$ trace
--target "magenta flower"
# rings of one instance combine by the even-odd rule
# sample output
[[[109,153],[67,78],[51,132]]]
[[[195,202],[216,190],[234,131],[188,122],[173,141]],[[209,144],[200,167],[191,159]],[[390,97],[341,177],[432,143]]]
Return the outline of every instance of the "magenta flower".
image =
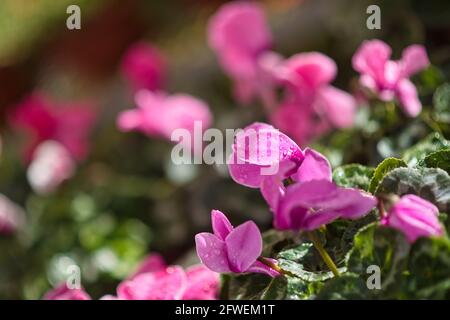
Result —
[[[408,78],[412,75],[424,69],[430,64],[424,47],[420,45],[412,45],[403,50],[402,58],[396,61],[390,60],[391,53],[391,49],[387,44],[380,40],[371,40],[369,41],[364,41],[355,53],[352,59],[353,68],[357,71],[361,73],[360,82],[362,86],[369,89],[383,101],[389,101],[396,99],[399,101],[404,111],[408,116],[413,117],[417,116],[420,112],[422,107],[417,95],[417,91],[414,85]]]
[[[211,212],[213,233],[200,233],[195,236],[197,254],[204,265],[211,270],[216,272],[223,273],[231,272],[238,273],[254,272],[261,273],[274,277],[280,274],[278,272],[270,268],[258,260],[262,251],[262,238],[259,230],[255,223],[251,221],[242,224],[235,228],[231,224],[224,214],[216,209]],[[277,263],[275,260],[265,258],[273,263]]]
[[[46,293],[43,298],[45,300],[91,300],[91,297],[83,290],[85,289],[69,289],[66,284],[67,283],[63,283],[59,285],[59,286],[52,290]]]
[[[9,235],[13,233],[23,226],[25,221],[25,214],[22,208],[20,207],[5,196],[0,194],[0,235]]]
[[[27,162],[31,160],[36,147],[43,142],[49,140],[57,141],[67,149],[75,160],[82,160],[87,154],[89,147],[89,136],[94,120],[94,113],[91,106],[83,104],[77,104],[69,103],[59,104],[52,101],[42,93],[33,93],[16,106],[10,116],[10,121],[13,127],[27,134],[30,138],[25,154]]]
[[[166,64],[165,60],[158,50],[149,44],[144,42],[139,42],[134,44],[127,50],[122,59],[121,66],[121,71],[124,77],[128,82],[133,90],[136,91],[141,89],[156,90],[162,89],[165,81],[166,71]]]
[[[352,219],[358,219],[371,211],[376,206],[377,202],[376,198],[365,192],[357,189],[340,187],[329,181],[325,180],[312,180],[310,181],[294,184],[287,187],[284,197],[282,197],[275,213],[275,227],[282,230],[286,229],[299,230],[314,230],[339,218]]]
[[[272,116],[273,123],[283,131],[292,136],[299,144],[304,144],[314,137],[328,131],[331,127],[344,128],[349,127],[353,124],[356,107],[355,99],[349,94],[330,85],[336,76],[337,70],[335,62],[327,56],[317,52],[295,54],[285,61],[275,71],[277,77],[285,86],[287,90],[285,99]],[[298,125],[301,120],[302,126]]]
[[[229,172],[234,181],[243,185],[254,188],[259,188],[261,184],[262,178],[265,175],[264,168],[268,176],[271,171],[267,169],[274,168],[277,172],[280,164],[286,161],[291,161],[299,165],[303,159],[303,153],[296,143],[287,136],[270,125],[263,123],[254,123],[245,128],[240,133],[236,134],[235,141],[232,147],[232,153],[229,158],[228,163]],[[286,172],[286,178],[290,172]],[[295,171],[296,167],[291,169]],[[276,174],[274,171],[271,175]]]
[[[382,224],[396,229],[404,233],[410,243],[415,242],[419,237],[442,236],[444,232],[444,229],[438,219],[439,209],[431,203],[415,195],[410,194],[402,196],[400,200],[394,204],[385,217],[381,221]]]
[[[278,63],[279,56],[269,51],[272,46],[272,37],[262,7],[255,2],[235,1],[222,5],[219,9],[216,14],[211,17],[208,28],[208,33],[209,45],[216,53],[223,69],[234,80],[234,92],[237,99],[242,103],[248,103],[258,96],[264,100],[271,99],[268,95],[270,96],[272,81],[270,74],[267,69],[272,65]]]
[[[147,90],[141,90],[135,94],[136,109],[128,110],[119,114],[117,125],[121,130],[126,131],[137,130],[149,136],[158,137],[162,137],[170,140],[174,130],[182,128],[188,130],[193,136],[195,123],[201,124],[202,129],[208,128],[211,124],[212,118],[208,105],[202,101],[189,95],[183,94],[168,95],[162,92],[151,92]]]
[[[219,283],[219,275],[201,265],[196,265],[192,266],[185,271],[180,266],[167,266],[161,256],[157,254],[151,254],[139,265],[136,272],[128,279],[120,283],[117,289],[117,296],[113,296],[109,295],[102,297],[102,300],[198,300],[212,300],[217,298]]]
[[[33,158],[27,169],[27,177],[30,184],[34,191],[40,194],[47,194],[56,190],[60,184],[71,177],[75,171],[76,165],[69,151],[62,145],[59,142],[48,140],[38,145],[33,155]]]

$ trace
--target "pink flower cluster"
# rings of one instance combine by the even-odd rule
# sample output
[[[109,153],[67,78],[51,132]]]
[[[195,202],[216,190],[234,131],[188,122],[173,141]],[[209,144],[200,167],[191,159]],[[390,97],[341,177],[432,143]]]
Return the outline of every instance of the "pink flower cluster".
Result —
[[[208,105],[203,101],[187,94],[176,94],[170,95],[163,91],[163,85],[166,74],[166,64],[164,59],[158,51],[150,45],[143,42],[140,42],[131,46],[125,54],[122,61],[122,73],[135,91],[134,98],[137,108],[121,112],[118,117],[117,122],[118,128],[123,131],[138,131],[146,135],[153,137],[158,137],[170,140],[173,132],[177,129],[185,129],[193,133],[194,123],[197,122],[201,123],[203,129],[207,129],[211,124],[212,120],[212,116]]]
[[[277,127],[302,145],[327,132],[332,128],[347,128],[353,125],[356,109],[356,102],[353,96],[330,85],[337,75],[337,66],[332,59],[318,52],[310,52],[297,54],[287,59],[272,51],[272,36],[261,6],[257,2],[236,1],[222,5],[209,21],[208,36],[210,47],[214,50],[223,69],[233,81],[235,97],[240,103],[248,103],[259,97],[268,110],[268,118]],[[413,45],[405,49],[400,61],[389,61],[391,50],[387,44],[379,40],[365,41],[353,56],[353,66],[361,75],[360,81],[363,86],[368,88],[382,100],[389,101],[396,98],[409,116],[417,116],[421,109],[421,105],[418,99],[416,88],[408,78],[413,74],[425,68],[429,63],[424,47],[419,45]],[[275,91],[279,87],[284,93],[281,100],[277,101]]]
[[[95,118],[95,114],[91,105],[76,103],[58,103],[52,100],[43,93],[35,92],[16,105],[10,115],[10,123],[16,130],[25,134],[28,139],[24,154],[25,159],[29,165],[27,174],[29,182],[35,191],[39,193],[46,193],[54,191],[63,181],[71,177],[76,167],[76,162],[83,160],[87,155],[89,148],[89,137]]]
[[[210,300],[216,299],[218,294],[219,280],[219,275],[213,272],[201,265],[195,265],[185,270],[179,266],[167,266],[162,257],[156,254],[151,254],[144,260],[133,275],[119,284],[117,288],[117,296],[108,295],[101,298],[101,300]],[[90,296],[82,289],[69,289],[65,283],[59,286],[45,295],[43,299],[54,300],[91,300]]]

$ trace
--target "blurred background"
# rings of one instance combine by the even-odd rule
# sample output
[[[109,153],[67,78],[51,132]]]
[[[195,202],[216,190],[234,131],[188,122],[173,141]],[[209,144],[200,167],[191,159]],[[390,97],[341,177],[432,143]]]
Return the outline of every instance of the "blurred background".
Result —
[[[65,279],[67,266],[73,264],[80,265],[83,285],[94,299],[114,291],[117,283],[131,272],[139,260],[152,251],[161,253],[169,263],[192,264],[196,259],[193,234],[210,229],[210,210],[216,208],[226,213],[235,224],[251,218],[263,229],[271,227],[271,214],[259,193],[234,183],[228,176],[226,168],[206,165],[176,166],[170,160],[171,145],[168,141],[147,137],[140,133],[121,133],[116,126],[116,117],[120,111],[134,107],[133,96],[120,72],[120,62],[127,49],[137,41],[147,41],[160,50],[167,63],[167,77],[164,88],[169,92],[184,92],[204,100],[209,106],[214,118],[212,126],[221,129],[242,127],[254,121],[265,121],[263,110],[260,105],[240,106],[232,97],[231,83],[218,64],[216,58],[207,45],[206,30],[208,19],[224,1],[212,0],[89,0],[1,0],[0,5],[0,106],[2,151],[0,161],[0,192],[23,210],[21,226],[16,232],[0,235],[0,299],[39,299],[47,291]],[[337,87],[350,91],[356,74],[351,67],[351,56],[364,39],[383,38],[393,49],[394,57],[398,58],[402,49],[412,43],[424,43],[433,65],[439,65],[439,71],[423,76],[420,89],[427,91],[427,84],[443,81],[450,73],[450,2],[445,0],[428,1],[410,0],[387,1],[325,0],[262,0],[273,33],[274,49],[285,56],[304,51],[320,51],[332,57],[338,65]],[[56,101],[88,102],[97,115],[94,128],[89,138],[90,148],[88,155],[77,167],[74,176],[52,193],[40,194],[33,191],[27,180],[26,172],[27,164],[22,158],[24,134],[10,125],[9,115],[23,98],[36,91],[43,92]],[[377,3],[381,9],[382,30],[367,30],[366,25],[366,7]],[[75,3],[81,7],[81,30],[66,29],[66,7]],[[334,164],[357,161],[366,164],[377,160],[355,155],[349,158],[341,155],[334,157]]]

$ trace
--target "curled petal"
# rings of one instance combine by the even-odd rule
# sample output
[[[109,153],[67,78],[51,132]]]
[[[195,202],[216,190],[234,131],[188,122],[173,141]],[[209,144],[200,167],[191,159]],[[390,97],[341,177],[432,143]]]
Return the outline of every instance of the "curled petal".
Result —
[[[228,261],[227,251],[226,249],[225,242],[223,241],[213,234],[209,233],[200,233],[195,236],[196,248],[197,254],[202,263],[211,270],[215,272],[222,273],[230,272],[231,270]]]
[[[246,272],[249,267],[253,264],[260,255],[262,251],[262,239],[260,231],[254,222],[250,221],[242,224],[235,228],[227,237],[225,241],[228,258],[231,270],[238,273],[242,272]]]
[[[220,239],[224,241],[225,239],[228,235],[233,229],[233,227],[228,219],[221,211],[217,210],[212,210],[211,214],[212,226],[215,237],[216,236]]]
[[[352,126],[354,121],[356,110],[356,102],[354,98],[349,94],[343,91],[331,86],[323,87],[319,92],[316,104],[319,108],[325,117],[328,118],[333,125],[338,128],[344,128]]]
[[[426,68],[430,63],[424,46],[420,45],[411,45],[404,49],[402,54],[402,58],[400,62],[401,64],[403,77],[409,77],[414,74]]]
[[[63,283],[59,285],[59,286],[52,290],[46,293],[43,298],[45,300],[91,300],[91,297],[83,290],[85,289],[70,289],[68,288],[66,283]]]
[[[248,272],[265,274],[271,277],[275,277],[280,276],[279,272],[271,268],[265,264],[257,260],[252,264],[248,270]],[[277,260],[268,258],[263,258],[267,260],[268,260],[274,264],[276,265],[277,264]]]
[[[363,74],[367,74],[371,76],[378,83],[384,83],[385,64],[387,63],[390,57],[391,53],[391,48],[384,42],[380,40],[370,40],[368,41],[364,41],[355,53],[352,59],[352,64],[354,69],[359,72]]]
[[[307,147],[304,151],[305,158],[297,171],[292,177],[295,181],[301,182],[305,182],[313,180],[324,180],[331,181],[332,173],[331,166],[327,158],[318,152]]]
[[[403,79],[398,83],[397,90],[397,95],[400,102],[406,114],[411,117],[415,117],[421,112],[422,106],[420,101],[418,97],[416,88],[411,81],[407,79]]]

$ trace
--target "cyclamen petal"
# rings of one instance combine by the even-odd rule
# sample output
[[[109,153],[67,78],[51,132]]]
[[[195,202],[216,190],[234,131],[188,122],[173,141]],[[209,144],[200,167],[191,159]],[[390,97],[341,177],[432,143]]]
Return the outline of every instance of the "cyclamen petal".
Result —
[[[405,77],[409,77],[414,74],[426,68],[430,63],[426,51],[424,47],[420,45],[411,45],[403,50],[401,61],[402,75]]]
[[[332,177],[332,173],[331,166],[327,158],[318,152],[309,148],[304,149],[304,159],[297,171],[292,177],[295,181],[300,182],[305,182],[313,180],[324,180],[331,181]]]
[[[0,235],[8,235],[12,234],[22,227],[25,222],[25,213],[22,208],[17,205],[4,195],[0,194]]]
[[[288,187],[285,195],[281,200],[277,214],[279,221],[284,222],[277,227],[284,229],[303,230],[312,230],[339,218],[355,219],[367,214],[370,210],[376,206],[376,198],[362,191],[356,189],[339,187],[330,181],[322,180],[313,180],[308,182],[294,184]]]
[[[335,127],[340,128],[345,128],[353,126],[356,110],[357,108],[355,99],[349,94],[332,86],[328,86],[319,90],[316,106],[323,112],[326,117]]]
[[[384,80],[385,64],[389,59],[391,55],[391,48],[387,44],[382,41],[378,40],[365,40],[357,50],[354,55],[352,59],[353,68],[360,73],[369,75],[373,79],[378,82],[383,82]]]
[[[231,272],[225,242],[213,234],[204,232],[206,233],[200,233],[195,236],[195,240],[197,253],[202,263],[211,270],[215,272],[222,273]]]
[[[221,211],[217,210],[212,210],[211,214],[212,224],[214,235],[221,239],[225,241],[225,239],[233,229],[233,227],[228,219]]]
[[[415,242],[420,237],[442,236],[444,233],[444,228],[440,223],[438,217],[439,212],[437,207],[428,201],[415,195],[409,194],[401,197],[399,201],[395,203],[381,222],[383,225],[394,228],[404,233],[410,243]]]
[[[264,175],[268,175],[271,173],[268,169],[272,168],[276,171],[271,174],[277,174],[281,161],[288,160],[299,163],[303,158],[303,154],[300,148],[287,136],[268,124],[260,123],[255,123],[245,128],[242,132],[237,134],[233,146],[232,154],[230,155],[228,167],[231,176],[236,182],[249,187],[259,188]]]
[[[400,81],[397,87],[397,94],[400,102],[406,114],[411,117],[415,117],[421,112],[422,106],[418,96],[416,88],[412,82],[406,79],[402,79],[404,80]]]
[[[238,273],[247,271],[249,267],[253,264],[260,255],[262,251],[262,238],[259,230],[255,223],[251,221],[248,221],[235,228],[227,237],[225,241],[230,269],[234,272]]]
[[[219,274],[212,271],[202,265],[196,265],[191,267],[186,270],[187,280],[187,286],[185,292],[182,297],[183,300],[212,300],[217,299],[217,296],[219,288]]]
[[[144,259],[139,265],[136,270],[133,274],[129,279],[132,279],[141,274],[146,273],[160,271],[166,268],[167,266],[162,256],[158,254],[153,253],[144,258]]]
[[[91,297],[83,290],[85,289],[70,289],[68,288],[66,283],[62,283],[54,289],[48,292],[44,295],[43,300],[91,300]]]

